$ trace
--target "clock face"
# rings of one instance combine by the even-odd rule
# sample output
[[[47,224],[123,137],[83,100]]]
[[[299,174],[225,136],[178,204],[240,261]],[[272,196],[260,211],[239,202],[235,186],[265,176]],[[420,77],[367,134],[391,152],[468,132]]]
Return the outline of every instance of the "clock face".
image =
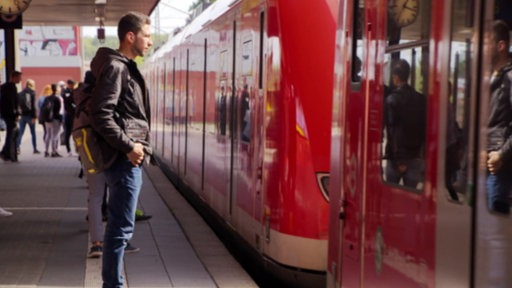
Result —
[[[409,25],[413,23],[416,19],[418,15],[419,9],[419,0],[390,0],[389,10],[390,16],[398,27],[404,27]]]
[[[13,15],[20,14],[28,8],[31,1],[32,0],[0,0],[0,14],[5,15]]]

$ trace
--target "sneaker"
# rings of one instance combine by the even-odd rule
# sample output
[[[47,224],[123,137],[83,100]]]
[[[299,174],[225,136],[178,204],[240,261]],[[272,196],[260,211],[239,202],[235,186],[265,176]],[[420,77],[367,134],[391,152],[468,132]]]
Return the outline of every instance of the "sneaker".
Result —
[[[41,152],[40,151],[36,149],[36,150],[33,151],[33,154],[40,154]]]
[[[62,157],[62,155],[61,155],[57,152],[52,152],[51,157]]]
[[[146,215],[142,210],[138,209],[136,209],[135,216],[135,221],[143,221],[151,219],[153,217],[150,215]]]
[[[125,248],[125,254],[134,253],[139,252],[140,250],[140,248],[136,247],[131,245],[130,242],[128,242]]]
[[[88,254],[88,257],[91,258],[98,258],[102,256],[102,246],[98,245],[92,245]]]
[[[44,155],[44,157],[49,157],[50,156],[48,152],[45,152]]]
[[[0,208],[0,216],[3,217],[12,216],[13,214],[13,213],[6,210],[2,208]]]

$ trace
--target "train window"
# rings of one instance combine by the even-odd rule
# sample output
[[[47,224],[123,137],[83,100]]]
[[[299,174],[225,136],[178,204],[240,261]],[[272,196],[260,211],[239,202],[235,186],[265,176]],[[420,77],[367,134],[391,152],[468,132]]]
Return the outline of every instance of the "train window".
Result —
[[[238,99],[239,118],[238,120],[239,124],[237,128],[239,129],[238,134],[243,142],[250,142],[250,138],[251,124],[250,96],[249,91],[254,86],[253,79],[254,72],[253,69],[253,61],[254,63],[253,54],[253,40],[248,40],[243,43],[242,52],[242,72],[244,76],[242,80],[242,88],[239,92]]]
[[[466,171],[467,159],[465,151],[468,143],[469,121],[471,73],[471,45],[474,32],[471,19],[473,10],[471,4],[467,1],[453,1],[452,15],[450,65],[450,77],[448,85],[447,121],[446,123],[447,131],[445,155],[445,191],[448,199],[457,203],[462,203],[466,194]]]
[[[387,46],[384,58],[383,85],[384,97],[382,144],[382,176],[384,181],[392,185],[397,185],[413,191],[421,191],[424,185],[425,165],[426,124],[428,69],[428,39],[430,30],[430,0],[390,0],[388,8],[387,35]]]
[[[252,52],[253,47],[252,40],[248,40],[243,43],[242,48],[242,60],[241,58],[242,66],[242,74],[245,75],[252,75],[253,73],[253,66],[252,68],[253,62],[252,56],[253,54],[253,50]]]
[[[360,83],[361,79],[362,64],[361,59],[363,59],[363,37],[364,11],[364,0],[354,0],[354,7],[358,7],[354,9],[353,22],[353,33],[352,52],[353,58],[351,70],[351,79],[353,83]]]

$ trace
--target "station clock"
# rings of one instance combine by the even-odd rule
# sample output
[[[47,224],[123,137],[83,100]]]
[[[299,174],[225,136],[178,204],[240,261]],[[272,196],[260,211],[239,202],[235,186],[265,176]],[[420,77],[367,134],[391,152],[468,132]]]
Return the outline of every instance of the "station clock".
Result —
[[[414,23],[419,13],[419,0],[391,0],[389,5],[390,11],[391,16],[395,23],[399,27],[404,27]]]
[[[3,15],[18,15],[22,13],[29,7],[30,3],[33,0],[0,0],[0,14]]]

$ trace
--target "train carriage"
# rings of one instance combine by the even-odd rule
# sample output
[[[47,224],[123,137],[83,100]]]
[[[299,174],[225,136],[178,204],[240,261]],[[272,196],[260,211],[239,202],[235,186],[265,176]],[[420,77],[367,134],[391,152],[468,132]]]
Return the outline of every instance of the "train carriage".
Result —
[[[149,86],[153,115],[152,137],[155,141],[155,151],[161,165],[181,191],[191,200],[198,204],[206,219],[222,226],[223,231],[245,247],[258,259],[265,271],[276,276],[292,287],[324,287],[327,258],[328,218],[328,199],[327,188],[329,168],[330,135],[336,12],[337,0],[307,1],[275,0],[218,0],[179,33],[173,36],[146,61],[142,69]]]
[[[512,261],[512,232],[510,215],[488,210],[486,198],[486,148],[493,49],[492,26],[496,18],[511,22],[511,8],[507,1],[459,0],[443,1],[427,0],[340,0],[336,43],[331,156],[330,220],[327,287],[510,287],[512,283],[510,269]],[[394,68],[401,58],[411,66],[407,84],[424,97],[424,126],[417,126],[418,131],[424,131],[422,149],[415,158],[417,165],[396,161],[387,149],[396,143],[396,125],[389,117],[396,99],[392,96],[401,86],[396,81]],[[411,183],[406,173],[418,170],[418,180]],[[397,179],[388,171],[398,171],[401,178]]]

